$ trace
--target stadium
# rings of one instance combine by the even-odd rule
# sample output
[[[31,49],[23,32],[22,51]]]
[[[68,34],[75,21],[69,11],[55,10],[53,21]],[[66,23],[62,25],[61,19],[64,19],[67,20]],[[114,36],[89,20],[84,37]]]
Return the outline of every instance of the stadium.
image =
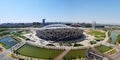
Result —
[[[53,24],[51,25],[45,26],[36,31],[36,36],[44,40],[49,41],[53,41],[57,42],[62,41],[82,41],[84,36],[83,34],[83,30],[82,30],[78,28],[69,26],[62,24]]]

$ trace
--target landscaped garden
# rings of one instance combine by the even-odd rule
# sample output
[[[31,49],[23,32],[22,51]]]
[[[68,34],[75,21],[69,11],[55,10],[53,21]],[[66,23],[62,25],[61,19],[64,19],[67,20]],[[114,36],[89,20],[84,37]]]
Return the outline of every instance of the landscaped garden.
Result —
[[[9,35],[11,33],[7,31],[3,32],[0,33],[0,37],[2,37],[6,35]]]
[[[100,31],[96,30],[90,30],[92,31],[88,32],[88,34],[95,36],[95,40],[99,41],[104,40],[105,36],[105,32]]]
[[[75,42],[74,47],[83,46],[82,44],[76,44]]]
[[[24,31],[17,31],[12,33],[14,36],[22,37],[20,38],[27,39],[25,36],[24,37],[22,32]]]
[[[106,46],[102,45],[98,47],[95,48],[99,51],[99,52],[104,53],[107,51],[108,51],[113,48],[110,46]]]
[[[108,43],[111,43],[112,41],[111,35],[111,31],[108,32],[108,36],[109,40],[108,38]]]
[[[3,51],[1,47],[0,50],[1,53]]]
[[[92,45],[98,43],[95,41],[90,41],[91,46]]]
[[[2,37],[10,34],[10,31],[8,29],[4,28],[0,28],[0,37]]]
[[[22,55],[35,58],[48,59],[52,59],[59,55],[62,51],[63,53],[63,50],[58,50],[50,49],[42,48],[34,46],[27,44],[25,44],[25,45],[16,51],[16,53]]]
[[[107,52],[106,54],[109,55],[116,53],[118,51],[116,49],[112,49],[112,50]]]
[[[62,59],[66,60],[79,58],[86,58],[86,52],[87,54],[86,50],[73,50],[69,51],[69,53]]]
[[[115,44],[120,44],[120,33],[117,37]]]
[[[0,32],[6,31],[8,29],[4,28],[0,28]]]

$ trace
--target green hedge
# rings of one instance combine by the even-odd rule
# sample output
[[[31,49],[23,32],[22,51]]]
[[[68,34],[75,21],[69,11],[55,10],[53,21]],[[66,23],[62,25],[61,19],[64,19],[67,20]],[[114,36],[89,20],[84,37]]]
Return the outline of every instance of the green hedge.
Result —
[[[110,46],[111,47],[102,45],[98,47],[95,48],[102,53],[106,53],[105,52],[110,50],[111,49],[113,48]]]
[[[1,44],[5,49],[6,47],[6,45],[4,43],[0,42],[0,46]]]
[[[116,40],[115,44],[120,44],[120,35],[118,35]]]
[[[96,44],[98,42],[94,41],[90,41],[90,44]]]

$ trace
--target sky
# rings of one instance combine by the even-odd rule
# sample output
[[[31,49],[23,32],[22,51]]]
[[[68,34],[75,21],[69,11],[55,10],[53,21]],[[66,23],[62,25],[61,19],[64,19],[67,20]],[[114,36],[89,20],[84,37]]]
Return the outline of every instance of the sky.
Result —
[[[77,22],[75,23],[80,22],[90,22],[90,23],[94,21],[96,21],[98,23],[115,24],[120,24],[120,0],[0,0],[0,23],[19,23],[23,22],[27,23],[32,22],[42,22],[42,19],[46,18],[46,22]]]

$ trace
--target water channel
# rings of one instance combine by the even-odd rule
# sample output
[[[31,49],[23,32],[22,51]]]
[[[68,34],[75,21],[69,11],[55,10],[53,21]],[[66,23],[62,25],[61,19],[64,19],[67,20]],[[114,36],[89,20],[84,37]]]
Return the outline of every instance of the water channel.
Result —
[[[17,41],[12,38],[8,36],[6,37],[5,37],[1,39],[0,38],[0,42],[4,44],[5,45],[5,49],[6,47],[7,49],[13,46],[19,42]]]
[[[120,34],[120,30],[115,30],[113,31],[112,31],[110,36],[112,40],[112,42],[110,43],[114,44],[116,40],[118,35]]]

